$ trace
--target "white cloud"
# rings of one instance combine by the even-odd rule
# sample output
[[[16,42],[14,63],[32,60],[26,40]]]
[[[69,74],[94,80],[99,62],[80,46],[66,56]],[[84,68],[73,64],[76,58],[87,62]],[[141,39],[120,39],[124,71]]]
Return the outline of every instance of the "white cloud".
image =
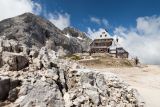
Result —
[[[102,34],[102,32],[105,32],[105,29],[101,28],[97,29],[99,30],[91,29],[89,26],[87,30],[87,35],[92,39],[94,39],[98,36]],[[108,34],[107,36],[110,37],[112,37]]]
[[[0,0],[0,13],[1,13],[0,17],[0,21],[4,19],[16,16],[22,14],[26,12],[30,12],[38,15],[39,14],[42,12],[42,8],[40,4],[36,2],[35,2],[32,0]],[[70,26],[70,15],[66,13],[64,14],[54,12],[53,14],[51,13],[46,13],[45,11],[47,10],[43,10],[44,14],[45,13],[44,16],[59,28],[62,30],[64,28]]]
[[[160,17],[154,16],[150,17],[141,17],[137,18],[137,26],[134,28],[132,28],[128,29],[123,27],[119,27],[115,29],[114,33],[119,36],[120,41],[122,46],[123,46],[129,51],[131,55],[139,57],[141,62],[149,64],[160,64]]]
[[[87,30],[87,35],[92,39],[94,39],[97,35],[101,35],[100,34],[103,30],[104,29],[99,29],[97,32],[94,28],[93,31],[89,26]]]
[[[56,26],[60,29],[62,30],[67,27],[70,26],[70,15],[67,13],[62,14],[60,13],[52,13],[54,14],[50,13],[46,16],[55,26]]]
[[[102,19],[102,24],[103,22],[104,26],[108,27],[109,25],[109,23],[107,19]]]
[[[1,15],[0,16],[0,20],[1,20],[12,17],[22,14],[26,12],[31,12],[37,14],[39,14],[41,11],[41,5],[31,0],[0,0],[0,11]]]
[[[99,25],[104,25],[106,27],[110,26],[109,25],[108,20],[104,18],[100,19],[102,18],[90,17],[90,21]]]
[[[67,27],[70,26],[70,15],[67,13],[62,14],[60,13],[52,13],[54,14],[50,13],[48,15],[48,19],[56,26],[60,29],[62,30]]]
[[[137,19],[137,30],[140,32],[145,33],[145,35],[153,35],[154,34],[155,35],[160,34],[160,17],[154,16],[150,17],[141,17]]]
[[[101,20],[95,17],[91,17],[90,20],[95,23],[100,25],[101,24]]]

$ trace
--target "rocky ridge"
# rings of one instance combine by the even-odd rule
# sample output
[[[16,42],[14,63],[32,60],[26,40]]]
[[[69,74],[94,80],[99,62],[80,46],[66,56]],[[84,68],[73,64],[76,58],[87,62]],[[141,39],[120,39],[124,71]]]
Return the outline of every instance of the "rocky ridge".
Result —
[[[75,37],[69,38],[64,35],[66,35],[64,31],[62,31],[49,21],[45,19],[35,15],[31,13],[25,13],[23,14],[12,18],[6,19],[0,22],[0,36],[8,40],[14,40],[20,44],[24,44],[27,46],[25,47],[34,48],[40,48],[46,45],[50,46],[50,48],[57,52],[63,50],[65,54],[66,53],[72,53],[81,52],[87,49],[86,45],[84,43],[85,43],[90,39],[84,34],[83,34],[83,44],[82,41],[82,40],[79,39]],[[80,35],[82,34],[80,31],[76,31],[77,34]],[[69,30],[70,33],[73,30]],[[84,44],[84,45],[83,46],[81,45]]]
[[[66,36],[67,34],[71,41],[72,40],[79,42],[77,41],[79,41],[81,45],[83,50],[81,51],[88,51],[90,43],[91,43],[91,39],[90,38],[86,36],[86,33],[79,31],[79,30],[72,27],[66,27],[68,28],[64,28],[63,32]]]
[[[72,62],[58,58],[57,53],[46,46],[40,49],[30,48],[27,47],[23,44],[19,45],[16,41],[12,40],[8,40],[1,38],[1,44],[0,48],[1,58],[0,65],[1,63],[0,74],[0,106],[9,107],[143,107],[144,103],[139,97],[138,92],[134,89],[133,89],[127,84],[112,73],[103,73],[93,70],[88,69],[81,66],[75,62]]]

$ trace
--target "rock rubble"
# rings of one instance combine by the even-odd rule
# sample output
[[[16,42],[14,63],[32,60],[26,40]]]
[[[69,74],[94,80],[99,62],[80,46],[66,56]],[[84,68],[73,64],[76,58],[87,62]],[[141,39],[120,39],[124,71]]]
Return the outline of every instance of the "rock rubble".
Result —
[[[13,51],[15,49],[14,45],[9,45],[7,49],[4,49],[4,45],[1,45],[2,50],[1,53],[1,57],[0,80],[0,106],[11,107],[145,107],[144,103],[139,97],[138,92],[116,76],[111,73],[104,73],[88,69],[81,66],[75,62],[71,62],[63,59],[59,59],[56,52],[43,46],[40,50],[32,48],[26,48],[25,45],[21,45],[21,51]]]

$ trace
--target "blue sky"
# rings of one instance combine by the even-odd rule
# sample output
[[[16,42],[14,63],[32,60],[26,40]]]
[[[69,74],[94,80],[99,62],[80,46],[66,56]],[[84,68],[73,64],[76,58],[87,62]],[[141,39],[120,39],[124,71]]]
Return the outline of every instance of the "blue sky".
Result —
[[[103,28],[108,29],[108,31],[113,38],[119,37],[119,44],[127,50],[133,59],[136,55],[142,63],[155,64],[160,64],[160,42],[159,44],[160,38],[160,0],[41,0],[35,1],[40,4],[42,9],[40,15],[50,20],[54,24],[61,29],[62,29],[68,26],[72,26],[82,31],[87,33],[89,37],[93,38],[98,35],[103,31]]]
[[[46,9],[45,10],[45,11],[53,13],[54,12],[68,13],[70,15],[71,25],[72,26],[77,28],[83,31],[86,31],[88,26],[89,27],[96,29],[100,28],[100,27],[109,29],[109,30],[111,34],[115,27],[120,26],[128,27],[135,26],[136,24],[136,19],[139,17],[146,16],[159,15],[160,13],[160,0],[34,0],[37,2],[41,4],[42,8]],[[109,25],[107,26],[100,24],[93,23],[90,19],[92,17],[94,17],[100,19],[105,19],[108,21]]]

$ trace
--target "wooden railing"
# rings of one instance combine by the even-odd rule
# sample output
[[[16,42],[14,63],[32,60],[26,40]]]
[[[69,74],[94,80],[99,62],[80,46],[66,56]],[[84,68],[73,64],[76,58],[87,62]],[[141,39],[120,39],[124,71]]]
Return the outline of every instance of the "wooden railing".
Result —
[[[106,46],[91,46],[91,48],[109,48]]]

